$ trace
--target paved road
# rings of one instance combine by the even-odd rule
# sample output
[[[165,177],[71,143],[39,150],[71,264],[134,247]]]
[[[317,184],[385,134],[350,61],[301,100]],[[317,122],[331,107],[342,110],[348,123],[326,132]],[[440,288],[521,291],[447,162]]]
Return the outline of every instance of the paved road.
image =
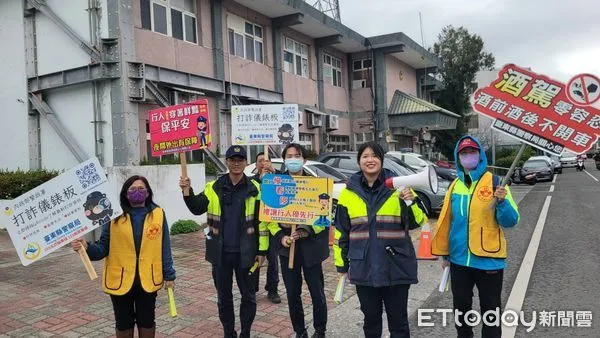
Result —
[[[597,317],[600,313],[600,293],[598,286],[600,279],[600,238],[598,210],[600,210],[600,183],[593,178],[600,180],[600,171],[596,170],[591,160],[586,163],[589,172],[577,172],[573,169],[564,169],[562,176],[557,174],[555,183],[550,182],[538,183],[519,204],[522,219],[516,228],[506,231],[508,251],[507,267],[505,271],[502,298],[503,305],[513,310],[522,310],[526,321],[530,322],[535,310],[536,326],[528,333],[524,326],[519,326],[515,332],[506,327],[503,332],[505,337],[567,337],[571,336],[586,337],[600,337],[600,328]],[[443,327],[441,315],[433,317],[436,327],[418,327],[418,316],[414,314],[411,318],[412,332],[416,337],[438,337],[455,336],[453,317],[449,315],[449,324]],[[435,292],[422,304],[421,309],[452,308],[451,294]],[[578,311],[592,311],[591,327],[576,327],[586,322],[577,318]],[[541,319],[551,317],[550,311],[554,311],[554,326],[542,326]],[[566,311],[560,316],[568,317],[569,313],[573,316],[572,322],[558,320],[559,311]],[[479,310],[479,302],[475,291],[474,309]],[[475,328],[475,336],[481,336],[481,329]],[[541,314],[540,311],[548,311],[548,316]]]
[[[409,293],[408,311],[411,317],[416,317],[417,309],[429,306],[425,303],[431,295],[436,295],[441,272],[439,259],[435,261],[423,260],[419,260],[418,265],[418,275],[419,283],[411,286]],[[353,337],[362,336],[363,315],[360,309],[360,304],[356,295],[355,295],[330,312],[329,317],[328,332],[334,337]],[[515,202],[520,203],[533,188],[527,185],[515,185],[511,189]],[[415,249],[418,249],[419,244],[420,231],[418,229],[411,235],[414,239]],[[384,312],[384,332],[387,331],[387,320]],[[430,224],[435,225],[437,219],[431,219]],[[412,331],[416,334],[416,325],[413,323]],[[346,290],[354,290],[354,286],[349,285]],[[421,337],[421,334],[415,336]]]

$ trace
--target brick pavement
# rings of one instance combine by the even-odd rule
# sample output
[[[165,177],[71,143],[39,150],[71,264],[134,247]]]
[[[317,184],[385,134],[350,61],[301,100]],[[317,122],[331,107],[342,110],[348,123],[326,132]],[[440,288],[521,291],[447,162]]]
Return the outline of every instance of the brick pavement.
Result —
[[[21,265],[6,231],[0,229],[0,337],[114,337],[114,319],[110,299],[101,289],[102,261],[92,262],[100,278],[90,281],[78,256],[68,245],[41,260],[26,267]],[[178,318],[169,317],[166,293],[161,290],[157,299],[156,319],[157,327],[157,337],[222,337],[222,329],[218,316],[215,290],[211,275],[210,264],[204,260],[204,239],[200,232],[189,234],[181,234],[172,237],[173,258],[177,274],[175,293]],[[266,271],[262,271],[260,285],[261,289],[257,294],[257,313],[253,326],[253,337],[290,337],[293,333],[289,317],[284,285],[282,279],[279,286],[282,303],[275,305],[268,301],[264,290]],[[338,277],[331,257],[324,263],[325,287],[329,310],[338,306],[332,301]],[[312,323],[312,310],[309,293],[304,282],[303,289],[306,321],[310,331]],[[239,311],[240,294],[234,284],[234,301],[236,309],[237,329],[239,333]],[[348,299],[355,294],[354,288],[347,287],[343,298]],[[418,238],[419,232],[414,232],[411,237]]]
[[[114,337],[114,319],[110,299],[101,289],[102,261],[92,262],[100,278],[94,281],[89,280],[78,255],[67,246],[62,248],[41,260],[26,267],[21,265],[6,231],[0,229],[0,337]],[[175,289],[178,318],[169,318],[166,293],[160,290],[157,300],[156,320],[158,337],[213,337],[222,336],[222,328],[218,317],[216,301],[216,291],[211,277],[210,264],[204,260],[204,241],[200,232],[172,236],[172,247],[177,277]],[[268,301],[264,290],[266,271],[261,271],[261,289],[257,295],[257,315],[253,325],[253,337],[290,337],[292,333],[282,279],[279,287],[283,303],[275,305]],[[326,293],[330,310],[336,306],[333,300],[337,279],[337,274],[330,257],[324,264]],[[312,322],[312,310],[308,291],[305,284],[303,292],[307,325]],[[238,312],[240,295],[234,285],[234,301]],[[354,288],[348,287],[345,293],[346,299],[354,295]],[[239,319],[237,325],[239,331]]]

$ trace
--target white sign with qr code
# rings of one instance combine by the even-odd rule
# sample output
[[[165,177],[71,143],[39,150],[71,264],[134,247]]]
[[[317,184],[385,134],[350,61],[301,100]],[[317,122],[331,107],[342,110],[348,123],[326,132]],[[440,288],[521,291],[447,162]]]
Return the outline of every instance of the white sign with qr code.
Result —
[[[69,170],[3,205],[0,217],[0,224],[6,227],[23,265],[26,266],[40,259],[72,241],[101,226],[122,214],[118,196],[112,191],[106,175],[98,160],[95,157],[74,167]]]

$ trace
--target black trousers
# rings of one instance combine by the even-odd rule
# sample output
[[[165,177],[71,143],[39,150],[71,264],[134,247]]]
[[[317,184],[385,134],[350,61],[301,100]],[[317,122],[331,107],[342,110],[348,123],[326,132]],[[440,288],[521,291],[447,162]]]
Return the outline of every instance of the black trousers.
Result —
[[[269,242],[269,248],[267,256],[268,263],[267,270],[267,278],[265,288],[266,291],[271,292],[278,292],[279,276],[279,270],[277,248],[277,240],[272,236],[270,236]],[[259,268],[254,274],[255,289],[257,293],[260,288],[259,284],[260,270]]]
[[[382,320],[383,306],[385,306],[390,334],[390,338],[410,337],[407,308],[408,298],[409,284],[384,287],[374,287],[357,285],[356,288],[364,318],[363,332],[366,338],[382,337]]]
[[[153,328],[155,324],[155,306],[157,293],[148,293],[144,291],[140,283],[136,281],[129,292],[121,296],[110,295],[115,316],[116,325],[116,329],[120,331],[133,329],[137,323],[138,328]]]
[[[311,296],[313,309],[313,325],[316,333],[325,333],[327,321],[327,307],[324,289],[324,279],[322,267],[321,263],[308,267],[304,266],[301,252],[297,251],[295,254],[294,268],[290,270],[288,266],[289,258],[284,256],[280,256],[281,269],[284,282],[286,288],[289,310],[293,328],[296,333],[302,333],[306,330],[303,306],[301,297],[302,285],[302,272]]]
[[[465,313],[472,309],[473,287],[477,286],[480,301],[481,317],[488,311],[493,311],[497,309],[501,315],[501,295],[503,279],[503,270],[483,270],[457,265],[452,263],[450,273],[454,309],[461,311],[462,315],[458,317],[458,322],[462,325],[455,325],[458,333],[458,337],[473,337],[473,331],[470,325],[465,324]],[[501,337],[501,326],[488,326],[482,321],[482,337],[486,338],[491,337]],[[490,314],[487,318],[488,323],[492,323],[496,321],[495,316]]]
[[[254,279],[248,275],[250,268],[241,268],[240,265],[241,258],[240,253],[225,253],[223,255],[222,264],[218,266],[213,264],[213,275],[217,289],[219,317],[223,327],[225,336],[230,337],[235,335],[235,318],[232,289],[233,285],[233,273],[235,273],[236,280],[241,296],[240,315],[241,329],[241,333],[240,337],[249,337],[252,324],[255,317],[257,308],[254,288],[252,283]]]

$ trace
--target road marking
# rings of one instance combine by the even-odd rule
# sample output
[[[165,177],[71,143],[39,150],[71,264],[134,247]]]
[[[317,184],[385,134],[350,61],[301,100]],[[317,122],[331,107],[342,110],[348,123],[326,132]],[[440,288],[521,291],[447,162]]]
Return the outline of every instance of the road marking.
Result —
[[[530,242],[522,262],[509,297],[506,304],[505,311],[510,310],[515,311],[518,315],[522,309],[522,308],[537,253],[541,239],[542,234],[545,224],[552,196],[547,196],[534,231]],[[511,338],[515,337],[517,326],[502,326],[502,338],[506,337]]]
[[[553,185],[551,185],[549,191],[551,194],[554,190],[555,186]]]
[[[593,179],[597,182],[600,182],[600,181],[586,170],[584,170],[586,173],[587,174]]]
[[[555,175],[552,181],[552,183],[555,183],[557,179],[558,175]]]

